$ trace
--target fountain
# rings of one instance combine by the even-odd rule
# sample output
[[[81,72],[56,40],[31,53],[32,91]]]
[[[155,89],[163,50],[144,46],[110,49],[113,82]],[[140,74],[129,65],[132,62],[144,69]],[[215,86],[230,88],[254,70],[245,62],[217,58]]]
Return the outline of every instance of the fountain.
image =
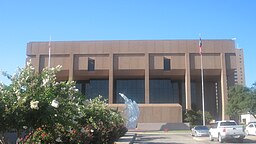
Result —
[[[138,105],[135,101],[131,101],[133,100],[127,98],[123,93],[119,93],[120,96],[124,99],[125,103],[125,107],[124,111],[125,117],[127,121],[126,126],[129,129],[135,129],[137,126],[139,115],[140,113]]]

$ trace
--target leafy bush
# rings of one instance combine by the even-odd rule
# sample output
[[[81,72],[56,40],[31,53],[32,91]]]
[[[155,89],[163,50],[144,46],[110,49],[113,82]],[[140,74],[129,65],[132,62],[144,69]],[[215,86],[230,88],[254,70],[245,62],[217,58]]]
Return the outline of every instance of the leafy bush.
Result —
[[[203,112],[200,110],[196,111],[192,109],[193,110],[188,110],[185,114],[185,119],[183,119],[187,122],[189,122],[190,126],[197,125],[202,125],[203,123]],[[209,124],[212,119],[213,121],[213,117],[209,112],[205,111],[205,118],[206,124]]]
[[[93,132],[93,136],[92,143],[112,143],[127,132],[127,128],[124,125],[124,120],[120,113],[109,108],[105,102],[101,100],[101,97],[97,97],[97,98],[87,101],[83,111],[81,111],[83,116],[78,120],[79,124],[80,124],[84,127],[85,126],[89,126],[92,128]]]

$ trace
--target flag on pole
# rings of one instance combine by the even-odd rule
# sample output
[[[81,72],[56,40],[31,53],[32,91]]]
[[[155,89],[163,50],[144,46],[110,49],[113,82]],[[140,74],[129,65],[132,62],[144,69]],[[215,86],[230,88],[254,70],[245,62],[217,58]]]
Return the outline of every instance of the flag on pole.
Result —
[[[200,36],[199,45],[199,52],[201,56],[202,54],[202,41]]]

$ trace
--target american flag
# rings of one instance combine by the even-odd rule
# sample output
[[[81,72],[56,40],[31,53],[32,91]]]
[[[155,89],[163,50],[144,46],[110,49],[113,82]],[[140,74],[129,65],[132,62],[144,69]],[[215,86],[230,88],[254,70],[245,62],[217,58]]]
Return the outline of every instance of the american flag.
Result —
[[[202,54],[202,41],[200,36],[199,45],[199,52],[201,56]]]

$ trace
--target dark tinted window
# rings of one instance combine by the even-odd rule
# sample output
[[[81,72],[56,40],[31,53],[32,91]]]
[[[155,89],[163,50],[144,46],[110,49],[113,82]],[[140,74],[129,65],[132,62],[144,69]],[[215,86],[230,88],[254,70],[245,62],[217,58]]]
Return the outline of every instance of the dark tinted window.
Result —
[[[164,57],[164,70],[166,71],[170,70],[170,68],[171,64],[170,66],[171,63],[169,58]]]
[[[234,122],[222,122],[221,121],[220,126],[225,126],[236,125],[236,123]]]
[[[123,98],[119,95],[119,93],[123,93],[126,97],[136,102],[137,103],[145,103],[145,82],[144,80],[136,79],[131,79],[127,80],[116,80],[115,83],[115,88],[114,103],[124,103],[124,102]]]
[[[87,81],[78,81],[76,85],[76,86],[86,97],[86,98],[90,99],[90,98],[92,99],[100,95],[105,99],[108,99],[108,91],[109,93],[108,86],[108,80],[91,80]]]
[[[172,81],[169,79],[156,79],[154,80],[150,80],[150,95],[149,97],[150,103],[179,103],[179,95],[180,91],[179,84],[178,82]]]
[[[212,128],[217,128],[217,123],[213,123],[209,126]]]
[[[91,58],[88,58],[88,71],[94,71],[95,69],[95,60]]]

